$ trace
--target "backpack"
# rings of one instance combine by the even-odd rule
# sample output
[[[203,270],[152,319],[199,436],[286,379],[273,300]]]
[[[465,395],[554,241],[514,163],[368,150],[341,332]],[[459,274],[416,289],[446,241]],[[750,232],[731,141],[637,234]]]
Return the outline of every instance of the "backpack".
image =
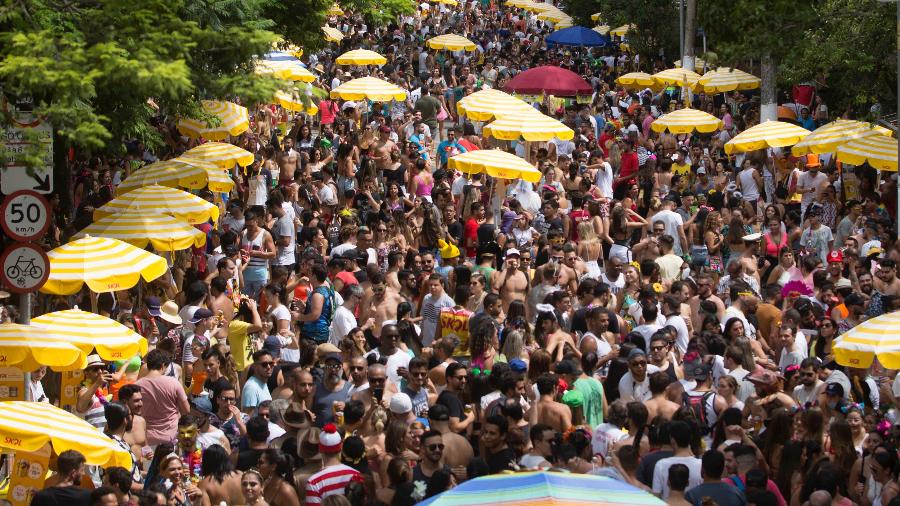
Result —
[[[700,427],[702,435],[708,435],[711,431],[709,420],[706,407],[708,399],[715,395],[714,391],[704,392],[703,396],[690,396],[686,391],[684,394],[684,404],[690,407]]]

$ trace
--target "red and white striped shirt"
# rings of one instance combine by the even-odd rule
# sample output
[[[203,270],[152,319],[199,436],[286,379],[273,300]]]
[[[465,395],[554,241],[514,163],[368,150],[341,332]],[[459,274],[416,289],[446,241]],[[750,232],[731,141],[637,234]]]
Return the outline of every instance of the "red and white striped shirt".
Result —
[[[337,464],[325,468],[310,477],[307,482],[305,504],[308,505],[319,505],[325,497],[338,494],[343,494],[345,487],[352,479],[360,474],[356,469],[342,464]]]

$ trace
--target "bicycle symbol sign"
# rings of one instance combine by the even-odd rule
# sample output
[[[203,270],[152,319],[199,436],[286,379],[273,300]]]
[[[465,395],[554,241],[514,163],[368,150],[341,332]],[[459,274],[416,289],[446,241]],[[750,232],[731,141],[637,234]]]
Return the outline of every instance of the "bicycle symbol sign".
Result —
[[[37,246],[27,243],[14,243],[5,250],[0,258],[0,276],[4,285],[12,291],[19,293],[26,293],[36,291],[46,282],[49,276],[49,260],[45,252]]]

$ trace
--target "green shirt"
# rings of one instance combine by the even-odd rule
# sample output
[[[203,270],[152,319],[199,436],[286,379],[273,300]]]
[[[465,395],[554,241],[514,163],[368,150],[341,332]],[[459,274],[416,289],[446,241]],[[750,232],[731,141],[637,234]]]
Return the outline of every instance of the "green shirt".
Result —
[[[583,412],[585,420],[592,428],[603,423],[603,400],[604,392],[602,384],[594,378],[579,378],[574,384],[574,389],[582,393],[583,397]]]

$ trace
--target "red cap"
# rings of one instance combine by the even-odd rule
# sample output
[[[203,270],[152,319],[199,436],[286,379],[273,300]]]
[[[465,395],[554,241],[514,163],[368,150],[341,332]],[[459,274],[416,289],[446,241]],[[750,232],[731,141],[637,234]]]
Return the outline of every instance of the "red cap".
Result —
[[[828,263],[843,263],[843,255],[842,251],[838,250],[832,250],[828,255],[827,259]]]

